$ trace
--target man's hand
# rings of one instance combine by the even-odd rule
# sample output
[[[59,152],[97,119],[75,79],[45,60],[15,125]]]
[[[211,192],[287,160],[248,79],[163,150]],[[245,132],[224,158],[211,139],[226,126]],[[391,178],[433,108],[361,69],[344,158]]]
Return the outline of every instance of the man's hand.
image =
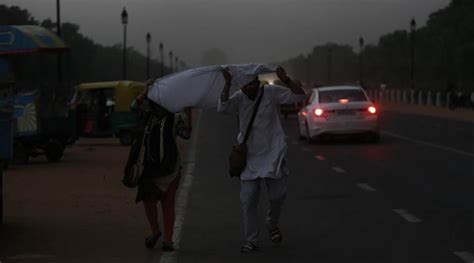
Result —
[[[277,66],[276,73],[277,75],[282,82],[285,83],[288,88],[291,89],[294,94],[305,94],[304,90],[301,88],[302,86],[300,82],[291,80],[287,75],[286,71],[280,66],[278,68]]]
[[[145,82],[145,87],[143,91],[136,97],[137,102],[141,103],[147,96],[150,86],[152,86],[155,80],[156,79],[150,79]]]
[[[231,84],[232,78],[232,76],[227,68],[223,69],[222,71],[226,84]]]
[[[225,102],[228,101],[229,97],[229,93],[232,79],[232,76],[227,68],[226,68],[222,70],[223,76],[225,80],[225,83],[224,88],[221,94],[221,102]]]
[[[286,71],[280,66],[279,65],[276,69],[276,74],[280,80],[284,82],[285,83],[287,82],[289,78],[288,77]]]
[[[153,84],[155,80],[156,79],[148,79],[145,83],[145,85],[147,88],[152,85],[153,85]]]

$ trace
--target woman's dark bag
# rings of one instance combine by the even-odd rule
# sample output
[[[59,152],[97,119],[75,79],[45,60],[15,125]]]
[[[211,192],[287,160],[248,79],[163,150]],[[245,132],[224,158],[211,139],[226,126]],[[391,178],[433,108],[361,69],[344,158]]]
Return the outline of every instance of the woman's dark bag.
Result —
[[[144,169],[145,147],[144,143],[147,136],[150,132],[151,125],[147,125],[143,133],[141,138],[137,138],[132,145],[130,150],[128,159],[124,171],[124,175],[122,178],[122,182],[126,187],[131,188],[135,188],[139,182]]]
[[[252,115],[245,134],[243,142],[240,144],[233,145],[231,153],[229,159],[229,172],[231,177],[240,177],[247,164],[247,160],[248,148],[246,144],[251,132],[262,98],[264,94],[264,89],[262,86],[260,95],[255,103]]]

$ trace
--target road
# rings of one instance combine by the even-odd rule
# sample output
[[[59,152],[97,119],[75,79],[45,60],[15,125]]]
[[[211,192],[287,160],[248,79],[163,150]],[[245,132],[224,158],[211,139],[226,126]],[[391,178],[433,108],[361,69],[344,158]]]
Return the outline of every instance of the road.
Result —
[[[282,121],[287,137],[290,169],[289,192],[282,219],[281,227],[285,236],[284,244],[277,248],[272,247],[266,232],[262,231],[260,236],[262,252],[244,255],[239,252],[241,235],[240,231],[239,182],[229,178],[226,172],[228,152],[234,140],[236,120],[208,110],[202,114],[197,143],[195,165],[183,223],[177,222],[182,233],[177,237],[179,252],[168,258],[167,262],[317,262],[332,263],[349,262],[378,263],[385,262],[402,263],[419,262],[460,263],[473,261],[473,196],[474,124],[431,117],[386,112],[381,115],[382,139],[378,145],[344,140],[309,145],[297,138],[298,131],[295,117]],[[264,195],[260,205],[262,209],[260,223],[263,227],[263,213],[266,203]]]

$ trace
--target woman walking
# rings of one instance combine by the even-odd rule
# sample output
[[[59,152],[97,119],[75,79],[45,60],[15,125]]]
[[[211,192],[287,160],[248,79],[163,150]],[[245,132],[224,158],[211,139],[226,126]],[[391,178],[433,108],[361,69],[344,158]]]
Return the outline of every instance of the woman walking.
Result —
[[[152,81],[148,81],[144,92],[135,99],[132,104],[132,110],[138,113],[142,123],[140,131],[132,147],[126,169],[130,169],[138,158],[136,158],[142,147],[144,151],[143,166],[143,171],[138,186],[136,202],[143,202],[146,216],[150,226],[151,234],[145,238],[145,246],[150,249],[153,248],[162,235],[159,225],[157,203],[161,202],[163,214],[163,251],[174,251],[172,239],[175,216],[175,196],[179,185],[181,169],[179,154],[176,142],[176,137],[179,136],[184,139],[190,139],[191,126],[190,109],[186,110],[184,116],[172,113],[147,98],[148,87],[152,84]]]

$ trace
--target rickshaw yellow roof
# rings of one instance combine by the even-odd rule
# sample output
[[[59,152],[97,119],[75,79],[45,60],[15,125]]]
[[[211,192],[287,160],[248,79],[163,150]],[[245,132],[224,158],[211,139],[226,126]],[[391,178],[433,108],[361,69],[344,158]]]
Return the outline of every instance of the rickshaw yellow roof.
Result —
[[[143,87],[145,85],[143,82],[131,81],[110,81],[106,82],[101,82],[83,83],[79,85],[78,84],[78,89],[83,90],[95,89],[116,88],[127,88],[131,86],[139,86]]]

